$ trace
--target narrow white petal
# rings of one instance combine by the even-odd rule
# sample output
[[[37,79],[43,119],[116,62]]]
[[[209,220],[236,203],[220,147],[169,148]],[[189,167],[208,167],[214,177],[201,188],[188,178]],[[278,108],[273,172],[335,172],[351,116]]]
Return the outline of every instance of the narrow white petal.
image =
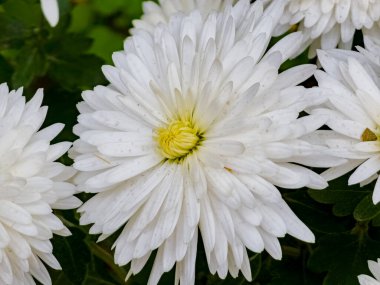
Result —
[[[360,285],[377,285],[380,283],[377,280],[372,277],[371,277],[367,275],[359,275],[358,278]]]
[[[59,11],[58,4],[57,0],[41,0],[41,4],[43,13],[45,17],[51,26],[54,27],[58,24],[59,18]]]
[[[376,155],[376,156],[372,157],[365,162],[357,168],[353,174],[350,177],[348,181],[349,185],[355,184],[361,182],[375,173],[380,169],[380,156]]]
[[[379,263],[371,260],[370,261],[369,259],[368,264],[369,269],[375,278],[379,281],[380,281],[380,267]]]

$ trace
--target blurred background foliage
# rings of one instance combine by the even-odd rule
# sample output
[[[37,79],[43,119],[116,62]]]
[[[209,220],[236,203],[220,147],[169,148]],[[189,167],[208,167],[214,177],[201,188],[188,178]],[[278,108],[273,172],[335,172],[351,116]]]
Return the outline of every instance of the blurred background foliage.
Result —
[[[77,114],[76,105],[81,99],[81,91],[92,88],[99,84],[107,84],[100,67],[105,64],[112,64],[112,52],[123,48],[123,41],[132,25],[133,19],[139,18],[142,12],[142,0],[59,0],[60,10],[60,20],[58,26],[54,29],[49,26],[42,14],[39,0],[0,0],[0,82],[8,82],[11,88],[24,87],[24,95],[30,98],[38,88],[44,88],[45,92],[44,104],[50,107],[45,125],[49,125],[54,122],[62,122],[67,125],[57,140],[75,140],[72,130]],[[380,205],[374,206],[371,201],[373,183],[362,188],[358,186],[347,187],[347,175],[332,183],[328,189],[321,191],[304,189],[294,190],[281,190],[285,199],[298,216],[312,229],[316,236],[316,244],[306,244],[288,236],[281,240],[283,251],[283,261],[275,261],[265,252],[261,254],[250,253],[253,280],[250,284],[241,277],[234,279],[228,277],[224,281],[210,274],[207,265],[202,243],[199,244],[196,270],[196,284],[208,284],[303,285],[349,285],[358,284],[357,274],[369,274],[366,260],[380,258]],[[78,214],[73,211],[57,212],[74,234],[69,238],[53,237],[54,253],[62,265],[63,271],[50,270],[54,285],[100,285],[125,284],[125,278],[128,272],[128,266],[121,268],[113,264],[112,244],[119,233],[100,243],[96,243],[97,237],[88,235],[89,226],[78,227]],[[131,277],[126,284],[141,285],[146,284],[153,261],[152,257],[149,263],[140,274]],[[282,70],[308,61],[306,52],[299,57],[284,64]],[[173,284],[174,280],[173,270],[161,278],[160,284]],[[315,81],[311,79],[304,84],[309,87],[315,85]],[[71,160],[64,156],[61,161],[69,165]],[[363,43],[359,32],[355,44]],[[90,197],[86,194],[81,194],[80,198],[84,201]]]

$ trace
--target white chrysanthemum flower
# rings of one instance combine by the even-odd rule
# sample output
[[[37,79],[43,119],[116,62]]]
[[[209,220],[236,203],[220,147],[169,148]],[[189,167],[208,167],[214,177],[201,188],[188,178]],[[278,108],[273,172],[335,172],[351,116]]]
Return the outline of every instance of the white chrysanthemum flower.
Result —
[[[378,259],[377,262],[369,260],[368,263],[369,269],[375,278],[372,277],[364,274],[358,276],[358,278],[360,285],[380,285],[380,259]]]
[[[351,49],[355,30],[367,29],[371,29],[380,25],[380,1],[374,0],[289,0],[284,15],[280,21],[281,25],[278,28],[277,34],[284,33],[292,25],[299,24],[298,30],[303,32],[305,36],[306,46],[311,45],[309,52],[309,57],[316,57],[316,48],[329,49],[338,47],[342,48]]]
[[[99,86],[83,93],[84,102],[77,105],[80,113],[74,132],[80,137],[74,144],[72,155],[75,161],[74,166],[79,172],[76,181],[83,192],[98,193],[81,207],[81,224],[94,224],[89,233],[101,234],[100,241],[123,227],[115,243],[115,262],[120,265],[131,263],[131,273],[136,274],[142,269],[153,251],[158,249],[148,284],[156,284],[162,274],[176,265],[176,281],[182,284],[193,284],[195,277],[195,262],[199,229],[202,237],[210,271],[224,278],[229,271],[235,278],[240,271],[251,281],[251,272],[246,248],[256,252],[267,250],[276,260],[282,256],[278,238],[289,234],[304,241],[314,242],[314,235],[295,215],[287,205],[274,185],[289,188],[309,187],[322,189],[328,185],[321,177],[300,164],[320,167],[335,165],[340,161],[322,154],[323,148],[304,141],[303,137],[324,125],[327,117],[315,115],[298,118],[304,108],[323,102],[323,97],[317,89],[307,89],[297,85],[312,75],[316,68],[312,65],[301,65],[278,74],[279,66],[296,51],[302,41],[302,35],[298,33],[287,36],[265,53],[275,25],[283,10],[280,0],[263,12],[262,4],[241,0],[233,8],[227,5],[224,12],[204,16],[197,10],[188,16],[179,14],[173,17],[168,25],[159,25],[153,33],[139,33],[127,39],[124,52],[117,52],[112,56],[116,67],[106,66],[103,70],[111,85],[107,87]]]
[[[59,11],[58,0],[41,0],[41,3],[42,11],[46,19],[50,25],[50,26],[54,27],[58,24],[59,18]]]
[[[325,108],[316,109],[313,113],[324,114],[330,116],[327,125],[335,132],[321,131],[320,135],[331,148],[331,153],[338,157],[348,159],[346,163],[328,170],[322,174],[327,180],[334,179],[356,168],[348,181],[349,185],[360,183],[364,185],[377,179],[373,195],[373,201],[376,205],[380,200],[380,181],[377,174],[380,169],[380,89],[380,78],[363,57],[359,53],[336,50],[328,52],[319,50],[318,55],[323,68],[326,72],[318,71],[315,75],[320,87],[330,90],[329,103]]]
[[[50,241],[53,233],[64,236],[69,235],[69,231],[57,217],[52,213],[52,209],[69,209],[78,207],[81,203],[73,194],[75,190],[75,186],[65,181],[75,173],[74,169],[54,161],[65,153],[71,145],[68,141],[50,145],[50,141],[63,129],[63,124],[56,124],[39,131],[47,112],[47,107],[40,107],[43,95],[42,90],[38,90],[34,97],[26,104],[21,89],[9,92],[7,84],[0,84],[0,215],[0,284],[8,285],[35,284],[33,277],[43,284],[51,284],[50,276],[43,262],[55,269],[60,269],[60,265],[52,253],[52,245]]]
[[[136,31],[136,29],[144,30],[149,32],[153,32],[155,28],[158,24],[163,23],[167,24],[171,16],[179,12],[188,14],[195,10],[199,10],[202,14],[206,15],[213,11],[221,11],[226,5],[230,5],[236,2],[236,0],[159,0],[158,3],[151,1],[143,1],[143,14],[141,18],[133,21],[134,28],[130,30],[133,35]]]

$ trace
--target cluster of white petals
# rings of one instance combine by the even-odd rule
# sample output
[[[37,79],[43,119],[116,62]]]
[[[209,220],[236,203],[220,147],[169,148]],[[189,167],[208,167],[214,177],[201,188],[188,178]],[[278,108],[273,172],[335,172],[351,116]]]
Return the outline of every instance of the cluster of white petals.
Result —
[[[373,275],[375,278],[372,277],[364,274],[358,276],[358,278],[360,285],[380,285],[380,259],[378,259],[377,262],[369,260],[368,262],[368,266],[370,271]]]
[[[285,32],[293,25],[298,24],[298,30],[303,32],[305,37],[305,43],[301,49],[301,51],[307,46],[311,45],[309,52],[309,57],[315,57],[317,48],[328,49],[339,47],[345,49],[351,49],[354,36],[355,30],[362,30],[366,33],[380,32],[380,1],[374,0],[287,0],[288,3],[276,34],[281,34]],[[273,2],[278,0],[271,0]]]
[[[54,27],[58,24],[59,18],[59,11],[58,0],[41,0],[41,5],[42,11],[46,19],[50,25],[50,26]]]
[[[143,14],[141,18],[133,21],[134,28],[131,31],[132,34],[136,33],[136,30],[144,30],[149,32],[153,32],[155,28],[158,24],[163,23],[167,24],[172,16],[179,12],[182,13],[188,14],[195,10],[199,10],[204,16],[213,11],[221,11],[223,8],[236,2],[236,0],[168,0],[159,0],[158,3],[151,1],[143,1]]]
[[[364,38],[364,48],[359,46],[356,47],[361,54],[365,57],[364,63],[370,65],[373,70],[373,72],[374,70],[380,79],[380,38],[370,35],[365,35]],[[355,56],[356,53],[353,52],[349,54],[348,55]],[[358,57],[358,60],[363,61],[362,57]]]
[[[15,91],[9,91],[6,84],[0,84],[0,91],[0,242],[0,284],[10,285],[35,284],[33,277],[43,284],[52,284],[45,266],[41,261],[55,269],[60,269],[60,265],[52,253],[52,245],[50,240],[54,234],[65,236],[70,235],[69,231],[51,209],[70,209],[78,207],[82,202],[72,195],[76,192],[75,185],[65,181],[73,176],[76,172],[73,168],[65,166],[55,160],[61,157],[70,147],[72,143],[64,142],[50,145],[51,140],[63,129],[63,124],[55,124],[38,131],[46,117],[47,107],[40,107],[42,102],[42,90],[38,90],[34,97],[27,104],[22,94],[22,89]]]
[[[72,145],[68,142],[50,144],[63,128],[63,124],[54,124],[41,130],[48,108],[42,107],[43,93],[40,88],[28,103],[22,95],[22,89],[11,91],[5,83],[0,86],[0,285],[40,284],[51,285],[51,280],[45,265],[60,270],[60,265],[54,256],[51,241],[53,234],[65,236],[71,234],[52,209],[74,209],[82,204],[73,194],[83,192],[95,194],[79,209],[81,226],[92,224],[90,234],[99,234],[99,242],[121,230],[113,246],[115,263],[121,266],[130,264],[129,277],[140,272],[151,257],[156,255],[147,285],[157,285],[162,275],[175,267],[175,284],[194,285],[198,238],[202,240],[210,272],[224,279],[228,273],[235,278],[241,272],[248,281],[252,280],[249,253],[266,251],[275,259],[282,259],[280,239],[288,234],[304,242],[315,242],[314,234],[293,212],[281,195],[279,188],[295,189],[303,187],[322,189],[328,186],[327,182],[350,172],[348,184],[366,185],[376,180],[372,198],[374,205],[380,200],[380,0],[257,0],[161,0],[144,2],[142,18],[133,22],[132,36],[124,41],[124,50],[113,54],[114,66],[103,66],[103,72],[110,84],[82,92],[83,102],[78,103],[79,117],[74,132],[78,137],[69,153],[74,160],[73,168],[56,162]],[[318,56],[322,69],[317,71],[315,65],[298,65],[280,73],[279,69],[284,62],[300,54],[310,45],[309,57]],[[59,20],[58,0],[41,0],[42,11],[50,26],[55,27]],[[360,285],[380,285],[380,260],[367,262],[374,277],[358,275]],[[357,47],[359,52],[334,49],[351,49],[356,30],[363,30],[365,47]],[[269,47],[272,36],[286,33],[295,24],[299,31],[287,35]],[[307,88],[299,85],[314,75],[319,87]],[[322,174],[315,173],[311,168],[326,168]]]
[[[376,205],[380,200],[380,181],[377,174],[380,169],[380,146],[379,142],[380,130],[380,77],[366,58],[359,53],[355,52],[339,50],[324,51],[320,50],[317,55],[325,72],[317,71],[315,75],[320,87],[328,90],[329,103],[312,111],[313,114],[326,114],[329,118],[327,124],[333,131],[318,131],[315,136],[328,146],[330,154],[346,160],[343,164],[329,169],[322,174],[327,180],[334,179],[357,168],[349,178],[348,185],[359,183],[365,185],[377,179],[373,195],[373,201]]]
[[[93,91],[85,91],[82,96],[84,100],[78,106],[80,113],[74,132],[80,137],[74,144],[71,154],[75,161],[74,166],[80,172],[76,178],[80,190],[96,194],[81,207],[81,224],[93,224],[89,233],[100,234],[100,241],[123,228],[115,243],[115,262],[120,265],[131,263],[130,274],[136,274],[143,268],[154,250],[158,250],[148,284],[157,284],[162,274],[176,265],[176,282],[193,285],[195,277],[195,264],[199,229],[202,238],[210,271],[225,279],[228,272],[235,278],[240,270],[247,279],[252,280],[247,249],[258,252],[265,250],[276,259],[280,259],[282,254],[278,238],[288,234],[307,242],[314,242],[314,235],[295,215],[282,198],[276,186],[288,188],[309,187],[319,189],[328,186],[324,179],[301,164],[314,167],[333,167],[345,161],[326,155],[326,147],[313,145],[309,135],[326,123],[326,116],[318,114],[298,117],[303,110],[324,102],[324,96],[317,90],[296,86],[314,74],[315,65],[301,65],[278,74],[279,66],[297,51],[302,41],[301,33],[291,34],[266,51],[274,29],[283,12],[283,1],[276,1],[264,11],[262,2],[251,3],[247,0],[241,0],[235,5],[226,4],[223,11],[204,14],[196,9],[188,14],[178,13],[171,17],[168,24],[160,24],[151,32],[139,32],[125,41],[125,51],[113,53],[114,66],[104,66],[103,72],[111,84],[107,86],[97,86]]]

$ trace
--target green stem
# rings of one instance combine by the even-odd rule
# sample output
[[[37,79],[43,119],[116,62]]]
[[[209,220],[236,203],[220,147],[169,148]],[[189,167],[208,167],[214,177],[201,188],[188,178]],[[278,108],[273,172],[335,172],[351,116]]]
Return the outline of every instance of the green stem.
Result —
[[[85,241],[87,245],[93,254],[99,258],[104,262],[107,264],[111,271],[115,274],[114,276],[119,280],[120,284],[125,284],[125,279],[127,275],[127,272],[121,267],[117,266],[114,262],[113,256],[107,251],[102,248],[102,247],[91,241]]]

